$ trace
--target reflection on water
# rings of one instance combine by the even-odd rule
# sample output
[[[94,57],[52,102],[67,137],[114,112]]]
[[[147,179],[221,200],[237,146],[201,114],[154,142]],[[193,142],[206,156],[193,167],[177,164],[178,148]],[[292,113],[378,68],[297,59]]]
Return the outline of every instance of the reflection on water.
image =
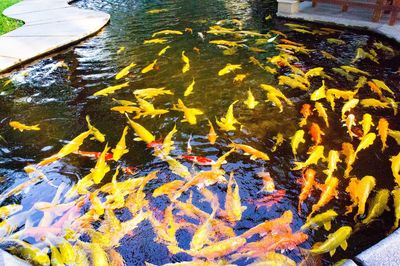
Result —
[[[293,158],[288,139],[298,130],[299,112],[303,103],[308,101],[309,93],[281,86],[286,96],[294,102],[293,106],[285,105],[283,112],[269,102],[264,102],[267,94],[259,88],[259,83],[277,84],[276,77],[248,61],[251,55],[262,62],[278,53],[274,44],[262,45],[266,52],[258,54],[243,48],[233,56],[222,55],[222,49],[207,42],[215,37],[204,33],[220,19],[241,19],[244,29],[253,29],[262,33],[274,29],[284,32],[290,40],[301,43],[314,51],[308,54],[298,54],[299,66],[308,69],[322,65],[334,79],[326,82],[331,88],[352,89],[346,78],[329,70],[340,65],[349,65],[358,47],[369,47],[379,38],[360,32],[340,31],[329,36],[345,41],[340,45],[328,45],[325,36],[301,34],[282,25],[288,21],[276,19],[265,21],[265,16],[274,12],[275,4],[268,1],[213,1],[209,0],[149,1],[134,0],[120,1],[85,0],[77,2],[77,6],[101,10],[112,14],[111,23],[98,35],[50,59],[44,59],[6,77],[13,82],[1,91],[0,104],[2,135],[5,139],[0,150],[1,192],[13,187],[28,179],[23,168],[55,153],[70,140],[87,129],[85,116],[89,115],[94,125],[106,134],[107,141],[112,147],[117,143],[126,121],[124,116],[109,110],[116,104],[110,98],[134,100],[132,90],[154,87],[165,87],[174,91],[175,95],[158,97],[151,102],[158,108],[169,109],[183,96],[183,90],[196,78],[195,92],[184,100],[187,105],[201,109],[204,113],[195,127],[181,122],[182,114],[172,111],[160,118],[144,118],[139,120],[142,125],[155,134],[157,139],[165,137],[176,123],[178,131],[174,138],[176,149],[171,152],[173,157],[186,153],[188,138],[192,136],[191,146],[194,154],[215,160],[225,152],[231,141],[247,144],[270,155],[271,161],[250,160],[247,156],[236,154],[229,157],[229,163],[223,166],[226,172],[234,171],[240,190],[240,195],[247,209],[234,228],[237,235],[265,220],[278,217],[286,210],[292,210],[294,215],[293,229],[298,230],[307,217],[296,213],[300,186],[297,181],[301,173],[291,170]],[[71,155],[45,168],[44,173],[50,180],[41,182],[6,200],[3,204],[20,203],[28,210],[36,201],[51,201],[58,185],[63,182],[71,186],[86,175],[94,165],[91,159]],[[165,246],[155,243],[150,223],[143,223],[136,236],[124,237],[118,250],[129,265],[141,265],[145,260],[158,265],[174,261],[189,260],[186,255],[179,254],[171,256]],[[352,173],[358,177],[371,174],[377,178],[377,188],[393,188],[393,180],[388,159],[399,150],[392,138],[388,139],[389,149],[383,156],[376,144],[367,154],[360,155]],[[321,262],[328,264],[354,255],[383,238],[393,223],[392,213],[386,214],[373,225],[363,228],[351,237],[347,251],[338,251],[334,257],[324,256]],[[122,158],[122,165],[136,167],[140,170],[139,176],[160,168],[161,175],[171,181],[168,165],[159,160],[142,142],[135,142],[129,134],[127,145],[131,151]],[[229,133],[218,131],[220,137],[215,145],[210,145],[207,139],[208,127],[207,120],[223,116],[231,103],[236,100],[245,101],[249,87],[260,104],[252,111],[241,102],[235,105],[234,114],[241,124],[239,130]],[[358,68],[368,71],[373,77],[383,80],[398,93],[400,77],[394,73],[399,67],[400,56],[381,57],[379,66],[366,60],[357,63]],[[165,29],[183,29],[193,28],[193,34],[170,38],[168,43],[172,48],[157,62],[158,70],[142,75],[139,70],[152,62],[164,45],[143,45],[143,41],[151,38],[151,33]],[[271,207],[257,209],[247,202],[260,196],[259,192],[262,181],[254,176],[261,171],[268,171],[275,181],[276,189],[286,191],[284,199]],[[331,128],[323,128],[325,149],[340,150],[342,141],[351,141],[340,123],[340,112],[329,112]],[[130,81],[129,87],[107,97],[92,97],[92,93],[109,86],[120,84],[113,76],[133,61],[138,65],[126,79]],[[216,73],[228,63],[242,65],[242,72],[249,76],[241,83],[233,83],[233,76],[219,77]],[[338,199],[325,207],[343,211],[350,202],[345,190],[347,181],[340,185]],[[7,124],[12,119],[31,125],[40,123],[41,131],[20,133],[12,130]],[[302,248],[310,248],[316,241],[323,241],[329,233],[322,230],[309,231],[309,238]],[[371,114],[388,118],[391,130],[399,130],[398,116],[394,117],[391,112],[371,110]],[[181,51],[191,58],[192,71],[187,75],[182,75]],[[336,229],[343,225],[355,226],[351,216],[340,216],[332,225]],[[275,142],[273,138],[280,131],[287,141],[274,153],[269,152]],[[190,234],[182,229],[176,235],[183,248],[189,248]],[[104,146],[94,141],[84,143],[84,151],[101,151]],[[144,192],[150,193],[166,181],[160,178],[149,183]],[[311,196],[304,207],[307,214],[319,196],[317,192]],[[284,253],[299,262],[302,256],[298,249]],[[213,193],[225,195],[226,185],[211,186]],[[306,148],[312,143],[308,140],[307,145],[301,145],[298,151],[303,162],[306,158]],[[328,60],[319,54],[322,49],[338,58],[338,62]],[[152,205],[164,209],[168,202],[155,199]],[[152,15],[145,11],[164,8],[169,12]],[[201,208],[200,195],[194,193],[194,201]],[[115,52],[122,46],[127,48],[120,55]],[[321,84],[316,81],[311,88],[315,91]],[[243,259],[236,262],[243,265],[250,262]],[[365,87],[360,96],[370,94]],[[316,31],[319,25],[307,25]],[[253,43],[255,38],[247,37],[246,41]],[[122,210],[120,219],[128,219]],[[317,117],[311,121],[323,124]],[[204,41],[198,33],[206,35]],[[105,183],[112,179],[108,174]],[[338,171],[344,172],[343,164]],[[200,53],[193,51],[196,46]],[[221,39],[231,39],[223,35]]]

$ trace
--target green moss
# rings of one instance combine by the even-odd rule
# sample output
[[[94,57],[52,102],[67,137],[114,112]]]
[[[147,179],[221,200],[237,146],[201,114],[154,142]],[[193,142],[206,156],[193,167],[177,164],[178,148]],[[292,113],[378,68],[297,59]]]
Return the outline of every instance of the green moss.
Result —
[[[20,0],[0,0],[0,35],[1,35],[8,32],[13,30],[23,25],[23,22],[18,20],[12,19],[3,15],[2,14],[4,10],[10,6],[14,5],[16,3],[22,1]]]

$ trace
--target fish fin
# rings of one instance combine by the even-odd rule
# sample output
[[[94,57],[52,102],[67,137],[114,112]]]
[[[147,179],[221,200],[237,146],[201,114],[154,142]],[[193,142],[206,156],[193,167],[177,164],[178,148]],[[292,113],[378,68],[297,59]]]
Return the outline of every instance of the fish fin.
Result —
[[[331,257],[335,254],[336,250],[337,249],[332,249],[334,250],[329,251],[329,253]]]
[[[331,221],[329,221],[323,224],[323,225],[325,229],[325,230],[329,231],[331,228]]]
[[[341,243],[343,244],[340,244],[340,247],[344,250],[346,250],[348,246],[348,244],[346,240]]]
[[[250,157],[251,160],[256,160],[257,158],[257,156],[253,155],[251,156]]]
[[[134,141],[142,141],[142,139],[138,137],[134,138]]]

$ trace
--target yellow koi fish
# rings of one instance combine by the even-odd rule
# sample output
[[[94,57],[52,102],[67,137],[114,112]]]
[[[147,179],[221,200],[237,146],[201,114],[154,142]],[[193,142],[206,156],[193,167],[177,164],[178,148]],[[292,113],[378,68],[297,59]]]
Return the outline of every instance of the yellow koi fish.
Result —
[[[381,89],[386,91],[393,95],[396,94],[384,83],[385,82],[377,79],[372,79],[372,83],[373,81],[377,87],[378,86]]]
[[[124,46],[120,47],[117,51],[117,54],[119,54],[123,52],[123,50],[124,52],[126,48]]]
[[[243,47],[244,45],[234,41],[220,40],[213,40],[208,42],[211,44],[220,45],[231,47]]]
[[[24,241],[16,239],[10,239],[5,242],[12,244],[11,243],[15,244],[10,247],[7,248],[7,250],[14,254],[18,254],[22,258],[36,264],[41,265],[50,265],[50,259],[47,254],[47,252],[45,252],[34,246]]]
[[[154,135],[153,135],[145,128],[139,124],[131,120],[127,114],[126,115],[126,116],[130,125],[134,130],[136,135],[139,136],[134,140],[140,141],[142,140],[148,144],[152,143],[155,139]]]
[[[272,102],[275,106],[279,108],[280,112],[279,110],[280,113],[283,112],[283,105],[281,101],[276,94],[268,92],[267,94],[267,98],[266,102]]]
[[[318,89],[313,92],[310,96],[310,100],[315,101],[317,101],[326,97],[325,90],[326,92],[325,80],[322,80],[322,86]]]
[[[175,174],[183,178],[187,181],[190,181],[192,178],[192,176],[189,171],[188,168],[175,159],[169,156],[165,156],[164,161],[166,161],[168,164],[171,171]]]
[[[159,35],[183,35],[183,32],[176,30],[161,30],[163,31],[159,31],[152,34],[152,36],[153,38]]]
[[[265,161],[270,160],[269,156],[265,153],[258,150],[248,145],[241,144],[237,144],[233,142],[228,146],[234,148],[237,150],[241,150],[243,151],[245,155],[250,155],[250,159],[253,160],[258,159],[267,160]]]
[[[169,10],[167,9],[152,9],[154,10],[150,10],[145,13],[152,14],[156,14],[166,12]]]
[[[90,119],[88,115],[87,114],[86,119],[88,127],[88,128],[91,132],[93,136],[93,138],[102,143],[105,141],[105,135],[102,133],[90,123]]]
[[[359,99],[351,99],[345,103],[342,108],[341,113],[341,119],[344,121],[346,118],[346,112],[348,112],[352,109],[353,109],[358,105],[359,101]]]
[[[376,185],[376,179],[372,176],[364,176],[360,181],[356,178],[351,178],[349,184],[346,189],[346,192],[348,192],[354,204],[347,206],[347,210],[346,214],[351,212],[356,205],[358,207],[358,211],[354,218],[355,220],[357,216],[362,216],[365,212],[365,208],[367,200],[370,194]]]
[[[388,53],[393,54],[394,54],[394,50],[391,47],[387,46],[380,42],[374,42],[373,45],[376,49],[381,50]]]
[[[352,232],[352,228],[349,226],[344,226],[342,227],[341,227],[336,231],[328,236],[326,241],[318,245],[314,245],[310,252],[316,254],[321,254],[329,252],[330,255],[333,256],[336,250],[339,246],[344,250],[346,250],[348,245],[347,240],[350,236]]]
[[[106,96],[115,92],[116,91],[129,86],[129,82],[125,82],[125,83],[113,86],[111,86],[101,90],[94,93],[93,96]]]
[[[337,168],[337,165],[340,161],[341,163],[339,151],[334,150],[330,150],[328,156],[328,169],[327,169],[323,171],[327,176],[327,178],[331,178],[334,172]]]
[[[354,88],[358,90],[359,89],[363,87],[367,84],[367,78],[365,76],[361,76],[357,81],[357,83]]]
[[[275,152],[276,151],[278,147],[282,145],[285,139],[284,138],[283,134],[279,133],[277,135],[272,138],[272,139],[276,141],[275,142],[274,146],[271,148],[271,152]]]
[[[245,74],[238,74],[234,77],[233,81],[234,83],[238,83],[243,82],[243,80],[249,75]]]
[[[396,156],[392,156],[390,159],[391,163],[391,169],[397,185],[400,186],[400,151]]]
[[[232,131],[236,130],[235,124],[240,124],[235,118],[233,112],[233,107],[238,101],[236,100],[230,105],[224,118],[223,116],[220,121],[216,119],[216,120],[217,125],[222,129],[220,130],[228,131]]]
[[[355,156],[356,155],[362,150],[367,148],[371,145],[372,145],[376,138],[376,134],[371,132],[372,133],[369,133],[363,137],[362,137],[360,142],[355,152]]]
[[[168,45],[168,46],[165,47],[161,50],[160,51],[158,54],[158,56],[161,56],[165,54],[167,50],[171,48],[172,47]]]
[[[308,217],[311,217],[313,213],[314,213],[327,204],[331,201],[333,197],[337,197],[338,192],[337,190],[339,183],[339,182],[338,178],[334,177],[333,177],[329,179],[326,179],[324,184],[322,185],[323,189],[321,193],[320,197],[317,203],[315,203],[312,207],[312,211]]]
[[[270,85],[265,84],[261,84],[260,87],[264,90],[270,93],[275,95],[275,96],[280,98],[284,100],[288,105],[293,105],[293,103],[278,89]]]
[[[181,56],[182,60],[185,64],[182,69],[182,73],[185,73],[190,70],[190,62],[189,58],[185,55],[185,51],[182,51],[182,52]]]
[[[136,105],[136,103],[128,100],[118,100],[114,98],[112,100],[119,104],[123,106],[131,106]]]
[[[393,130],[389,129],[388,131],[388,135],[394,139],[397,143],[399,146],[400,144],[400,131]]]
[[[240,64],[231,64],[229,63],[217,73],[219,74],[217,75],[221,76],[225,75],[234,71],[242,68]]]
[[[208,125],[209,123],[210,130],[207,136],[208,138],[208,139],[212,145],[214,145],[218,136],[217,135],[214,129],[212,122],[209,119],[208,121]]]
[[[304,134],[305,134],[304,130],[297,130],[293,136],[291,138],[291,142],[292,152],[294,156],[295,158],[297,154],[297,150],[300,143],[305,143]]]
[[[331,221],[337,217],[338,213],[332,209],[331,209],[322,213],[310,218],[303,226],[301,226],[300,230],[304,230],[308,228],[317,229],[318,227],[323,225],[323,226],[328,232],[331,228]]]
[[[116,80],[118,80],[124,77],[129,74],[131,68],[135,67],[136,65],[135,63],[131,63],[131,64],[122,69],[115,77]]]
[[[186,107],[181,99],[178,99],[178,103],[171,108],[173,110],[175,110],[180,111],[184,113],[184,119],[180,121],[185,122],[187,122],[192,125],[198,124],[197,123],[197,121],[196,116],[204,114],[202,113],[204,112],[196,108],[192,108]]]
[[[164,38],[154,38],[156,39],[152,39],[146,40],[142,43],[144,44],[162,44],[167,42],[168,40]]]
[[[179,180],[175,180],[161,186],[154,190],[153,194],[152,195],[153,197],[157,197],[163,195],[171,196],[172,199],[172,195],[185,184],[185,181]]]
[[[391,193],[393,197],[393,204],[395,216],[395,220],[394,225],[392,228],[392,230],[394,230],[398,228],[400,219],[400,188],[393,189]]]
[[[280,76],[278,77],[279,81],[278,85],[286,85],[292,88],[292,89],[296,89],[297,88],[301,90],[307,91],[308,89],[307,85],[304,84],[293,78],[286,76]]]
[[[344,173],[344,177],[349,177],[349,175],[352,169],[352,165],[355,161],[356,157],[353,146],[351,143],[342,143],[342,149],[341,153],[345,155],[346,159],[345,157],[346,168]]]
[[[150,99],[158,96],[165,95],[173,95],[173,92],[170,90],[168,90],[164,87],[160,87],[162,88],[150,88],[135,90],[133,93],[135,96],[141,98],[146,99]]]
[[[112,148],[113,158],[114,161],[118,161],[123,155],[129,152],[129,149],[126,148],[126,141],[125,139],[128,132],[128,128],[127,125],[124,129],[121,137],[114,150]]]
[[[384,210],[389,211],[388,203],[390,195],[390,191],[387,189],[380,189],[377,193],[373,199],[369,204],[369,210],[367,216],[362,222],[364,224],[368,224],[383,214]]]
[[[106,173],[110,171],[110,167],[107,165],[105,157],[106,157],[106,154],[110,148],[109,149],[108,145],[107,143],[103,151],[100,155],[94,168],[92,169],[91,170],[91,176],[95,184],[99,184],[104,177]]]
[[[352,73],[359,74],[367,76],[371,76],[370,75],[368,72],[364,71],[363,71],[355,67],[351,66],[342,66],[340,67],[348,73]]]
[[[210,235],[212,228],[212,223],[211,223],[215,216],[217,209],[215,208],[211,214],[204,223],[199,226],[195,232],[190,243],[190,249],[193,250],[200,250],[209,240]]]
[[[259,103],[259,102],[255,100],[254,96],[249,88],[248,93],[248,97],[246,101],[244,101],[244,102],[249,109],[254,109]]]
[[[163,156],[169,155],[169,154],[174,148],[173,146],[174,142],[172,139],[175,133],[176,134],[177,132],[176,125],[174,125],[173,129],[168,133],[163,142],[162,148],[161,153],[162,151]]]
[[[367,98],[369,99],[365,99],[361,100],[360,104],[364,107],[369,108],[367,107],[371,107],[375,109],[380,108],[390,108],[389,103],[385,102],[382,102],[376,99],[372,98]]]
[[[298,170],[303,169],[313,164],[317,165],[319,160],[321,159],[325,159],[324,152],[324,146],[320,145],[319,145],[313,148],[312,152],[309,152],[309,158],[304,162],[295,162],[295,167],[291,169],[294,170]]]
[[[226,215],[229,222],[233,223],[237,221],[241,220],[242,214],[242,212],[247,208],[241,205],[241,201],[239,193],[239,187],[233,176],[233,172],[231,172],[226,195],[225,208]],[[235,188],[233,190],[232,187],[234,184]]]
[[[19,130],[21,132],[25,131],[23,130],[28,130],[39,131],[40,129],[39,124],[31,126],[26,125],[16,121],[10,121],[9,124],[14,130]]]
[[[187,87],[184,93],[184,97],[186,97],[190,95],[191,94],[192,94],[194,88],[195,82],[194,77],[193,80],[191,84]]]
[[[323,57],[329,60],[337,61],[338,59],[334,56],[331,54],[327,52],[322,50],[323,51],[320,51]]]
[[[155,59],[153,62],[141,70],[141,73],[144,74],[149,72],[153,70],[154,70],[154,68],[157,63],[158,59]]]
[[[372,120],[372,116],[370,114],[366,113],[365,113],[361,122],[359,123],[362,125],[363,135],[364,136],[370,132],[371,126],[374,126],[374,124]]]
[[[115,111],[118,112],[122,114],[127,113],[139,112],[142,110],[138,107],[134,106],[117,106],[110,108],[111,111]]]
[[[384,152],[384,150],[388,147],[386,143],[388,134],[389,126],[389,122],[384,118],[380,118],[378,122],[377,131],[378,129],[378,134],[380,137],[382,143],[382,147],[381,151]]]

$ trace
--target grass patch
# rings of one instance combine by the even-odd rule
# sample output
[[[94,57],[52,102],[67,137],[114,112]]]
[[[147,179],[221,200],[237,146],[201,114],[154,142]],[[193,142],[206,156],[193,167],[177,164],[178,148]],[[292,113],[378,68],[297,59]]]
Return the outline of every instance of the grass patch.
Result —
[[[2,14],[5,9],[21,1],[22,0],[0,0],[0,35],[4,34],[17,28],[23,25],[23,22],[21,21],[10,18],[3,15]]]

